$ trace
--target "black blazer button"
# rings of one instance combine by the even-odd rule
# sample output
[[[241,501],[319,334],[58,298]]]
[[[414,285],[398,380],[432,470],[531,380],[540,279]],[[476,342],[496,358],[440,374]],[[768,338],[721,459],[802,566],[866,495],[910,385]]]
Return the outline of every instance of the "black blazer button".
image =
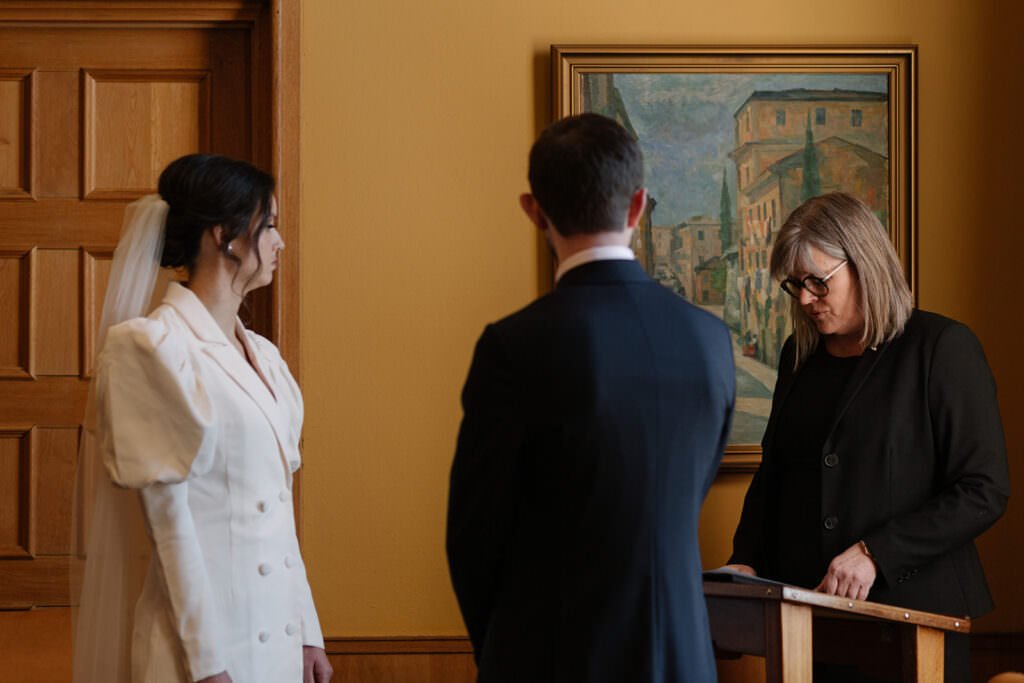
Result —
[[[824,456],[824,462],[825,466],[831,468],[837,466],[839,463],[839,458],[837,454],[833,453],[830,453]]]
[[[835,516],[829,516],[824,519],[823,525],[826,530],[834,530],[838,524],[838,518]]]

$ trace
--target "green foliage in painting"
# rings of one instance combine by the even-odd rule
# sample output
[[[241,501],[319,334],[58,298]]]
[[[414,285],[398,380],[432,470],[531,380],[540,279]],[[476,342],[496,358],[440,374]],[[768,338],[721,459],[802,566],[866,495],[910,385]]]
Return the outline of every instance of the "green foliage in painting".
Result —
[[[720,235],[722,248],[723,252],[729,249],[732,244],[732,216],[731,201],[727,183],[725,169],[723,169],[722,185],[720,203]]]
[[[727,288],[727,276],[728,272],[725,260],[719,260],[716,264],[711,274],[711,289],[724,293]]]
[[[811,115],[808,111],[805,141],[805,145],[803,153],[803,179],[801,189],[801,202],[821,194],[820,183],[819,163],[811,126]]]

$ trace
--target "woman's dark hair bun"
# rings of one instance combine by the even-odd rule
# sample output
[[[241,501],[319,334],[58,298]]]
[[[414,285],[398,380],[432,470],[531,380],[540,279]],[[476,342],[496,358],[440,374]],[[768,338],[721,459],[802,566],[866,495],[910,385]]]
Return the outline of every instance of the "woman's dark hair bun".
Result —
[[[221,245],[222,252],[229,255],[228,244],[248,229],[255,213],[260,210],[265,216],[269,212],[275,184],[273,177],[246,162],[212,154],[190,154],[175,160],[161,173],[158,183],[158,192],[169,205],[161,263],[164,267],[193,269],[203,233],[218,224],[224,230]]]

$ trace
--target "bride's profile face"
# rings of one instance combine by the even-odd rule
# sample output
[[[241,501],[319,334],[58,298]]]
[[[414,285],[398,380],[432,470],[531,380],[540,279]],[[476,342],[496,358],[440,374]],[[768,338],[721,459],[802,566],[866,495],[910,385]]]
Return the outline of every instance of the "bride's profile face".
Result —
[[[269,211],[266,216],[265,224],[261,225],[264,218],[262,211],[258,211],[253,217],[249,231],[234,241],[237,246],[232,250],[240,261],[236,281],[244,284],[243,295],[253,290],[270,284],[273,279],[273,272],[278,266],[279,252],[284,249],[285,244],[277,229],[278,211],[276,197],[272,197]],[[252,243],[252,239],[257,241],[254,249]]]

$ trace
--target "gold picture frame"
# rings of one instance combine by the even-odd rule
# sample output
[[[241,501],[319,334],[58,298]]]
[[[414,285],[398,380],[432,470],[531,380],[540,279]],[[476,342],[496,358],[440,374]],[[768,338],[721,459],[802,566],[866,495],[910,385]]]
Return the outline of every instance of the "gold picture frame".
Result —
[[[916,106],[917,46],[734,47],[720,46],[552,45],[551,58],[554,120],[591,110],[617,119],[637,136],[645,153],[646,180],[652,201],[633,242],[637,255],[651,276],[722,317],[732,329],[737,360],[737,409],[733,432],[723,460],[722,472],[751,472],[761,460],[760,435],[769,415],[778,351],[789,330],[787,301],[766,272],[773,231],[805,197],[838,189],[860,196],[876,211],[888,231],[916,297],[917,145]]]

